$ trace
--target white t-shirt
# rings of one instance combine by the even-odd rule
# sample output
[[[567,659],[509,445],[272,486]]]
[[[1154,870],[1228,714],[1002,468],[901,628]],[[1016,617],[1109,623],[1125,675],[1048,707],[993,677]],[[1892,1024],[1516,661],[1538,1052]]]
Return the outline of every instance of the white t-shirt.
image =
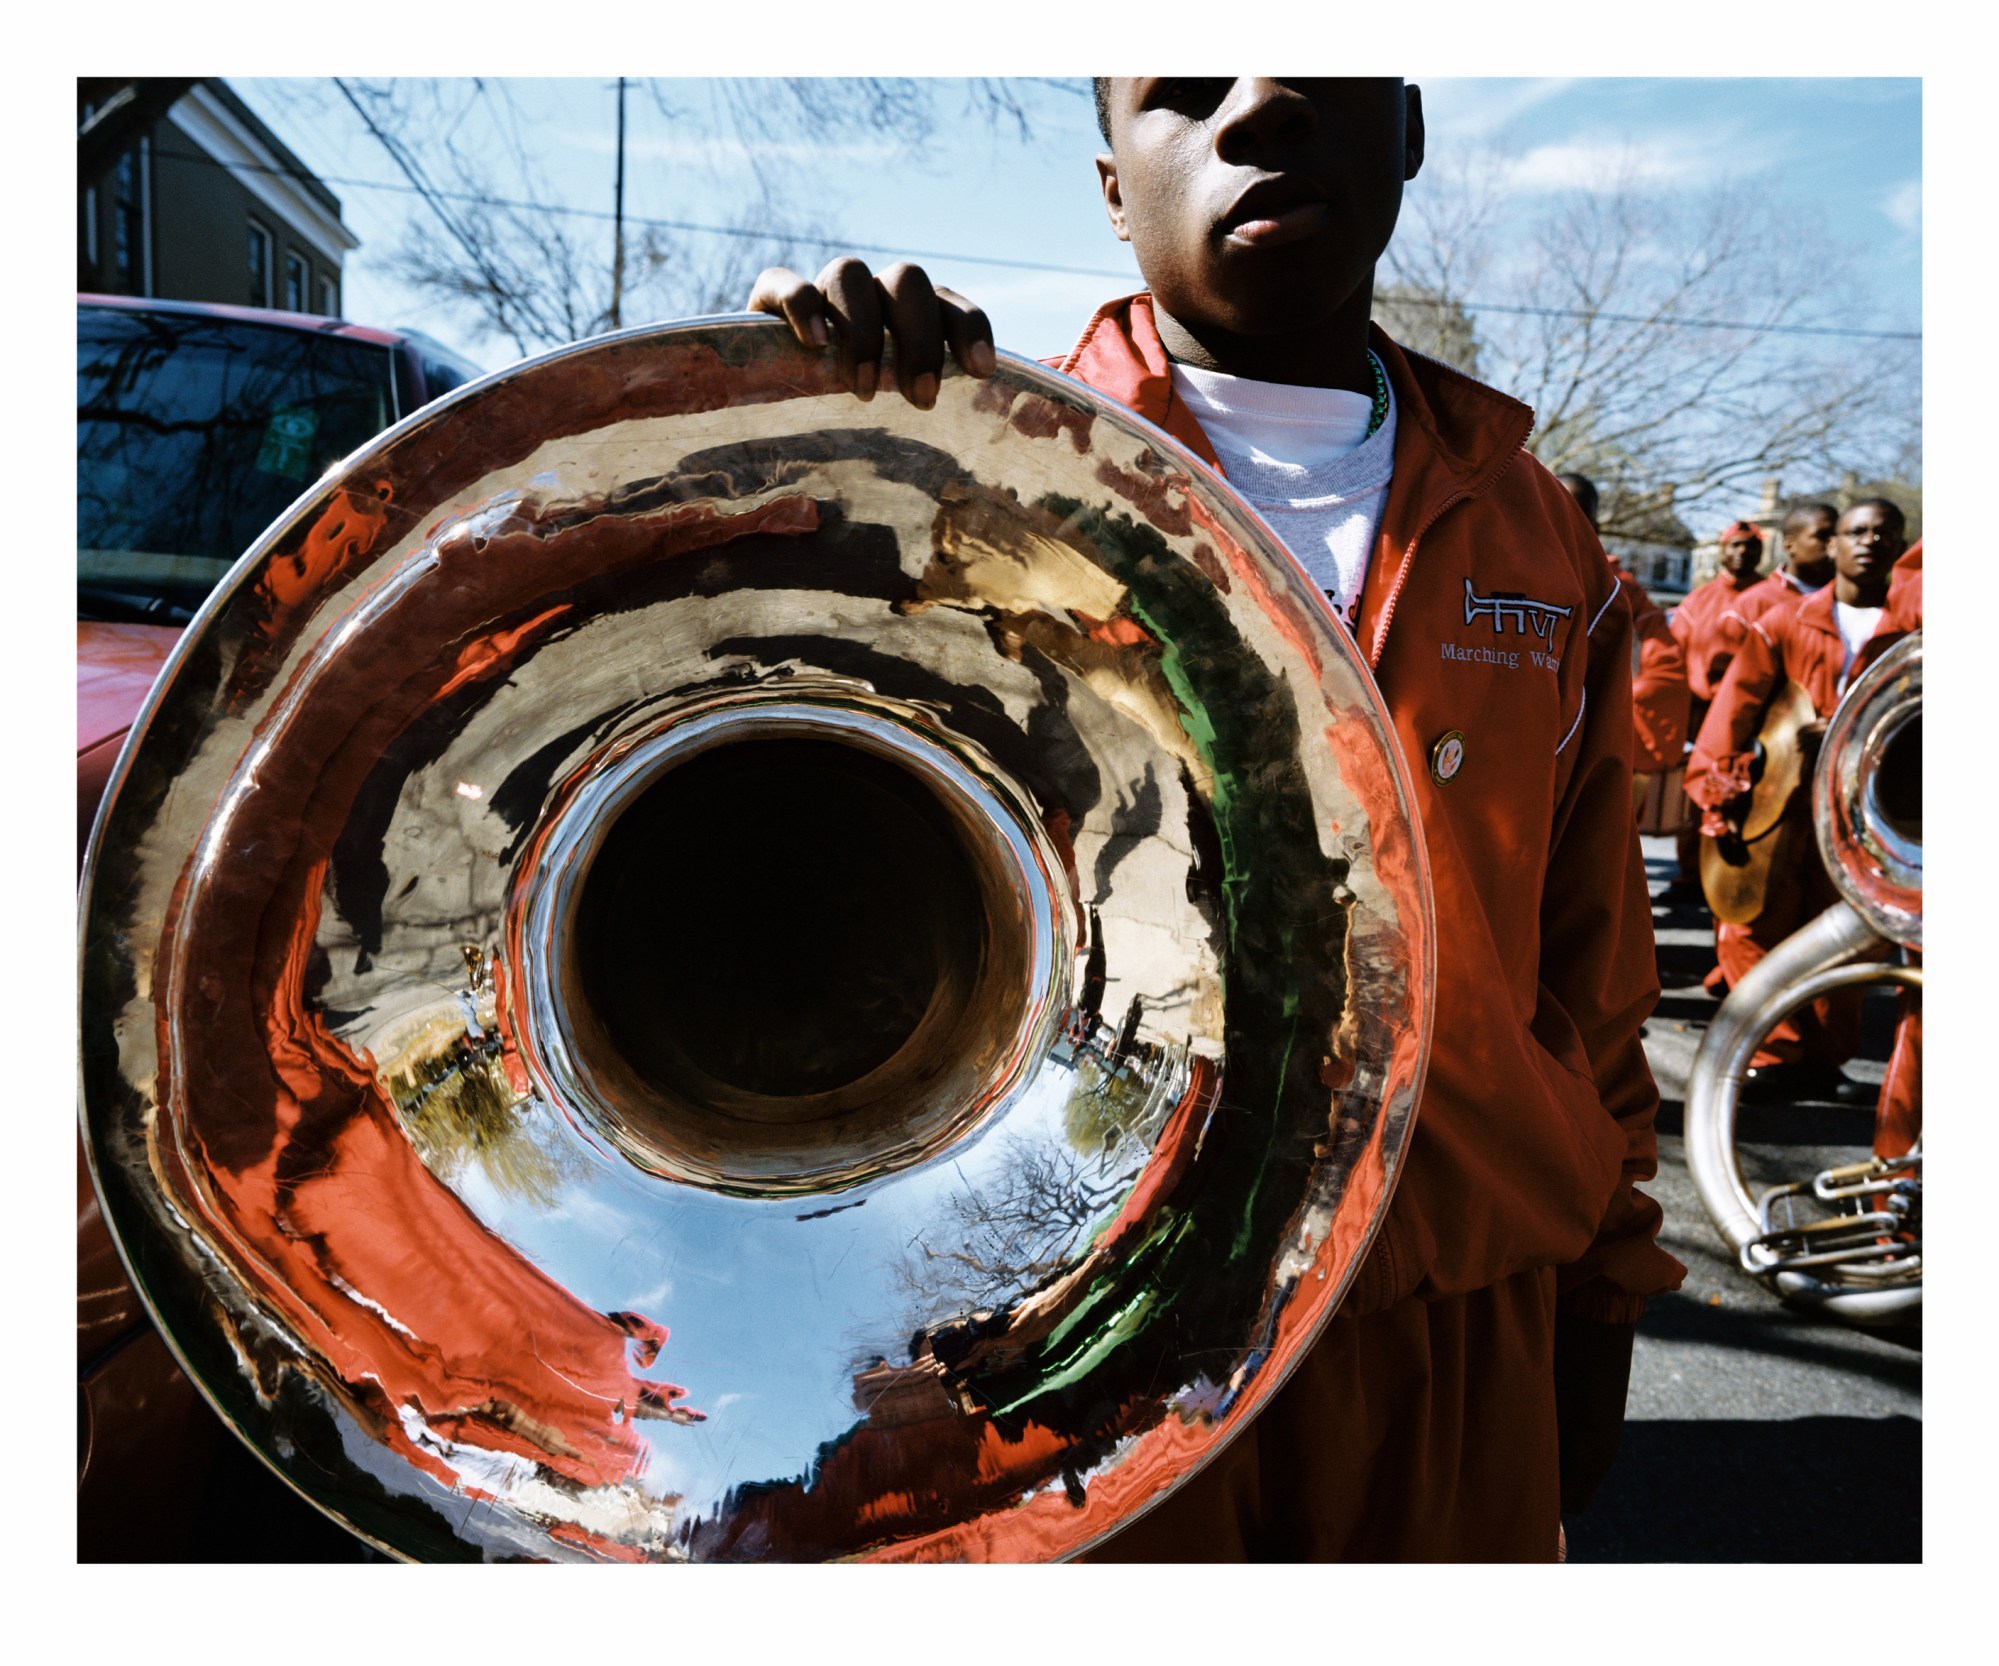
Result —
[[[1851,607],[1834,599],[1835,621],[1844,645],[1844,661],[1838,686],[1842,692],[1859,650],[1873,634],[1884,610],[1880,607],[1868,608]]]
[[[1384,424],[1370,437],[1371,398],[1347,390],[1294,386],[1240,378],[1175,363],[1172,368],[1174,390],[1200,422],[1232,483],[1252,504],[1332,601],[1340,618],[1352,629],[1392,471],[1396,413],[1392,391]]]

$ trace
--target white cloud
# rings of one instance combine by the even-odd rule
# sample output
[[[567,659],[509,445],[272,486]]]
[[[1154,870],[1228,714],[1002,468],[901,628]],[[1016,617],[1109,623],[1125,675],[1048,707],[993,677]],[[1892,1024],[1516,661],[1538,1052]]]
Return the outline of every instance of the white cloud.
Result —
[[[650,1288],[634,1296],[628,1304],[628,1310],[650,1317],[666,1309],[674,1293],[674,1282],[670,1276],[663,1277]]]
[[[1889,220],[1904,231],[1921,232],[1922,189],[1920,180],[1911,179],[1898,186],[1880,205],[1882,211]]]
[[[1636,143],[1574,141],[1538,145],[1511,162],[1507,169],[1507,185],[1518,191],[1554,191],[1593,186],[1632,185],[1664,185],[1687,181],[1702,171],[1698,155],[1686,147],[1658,139]]]

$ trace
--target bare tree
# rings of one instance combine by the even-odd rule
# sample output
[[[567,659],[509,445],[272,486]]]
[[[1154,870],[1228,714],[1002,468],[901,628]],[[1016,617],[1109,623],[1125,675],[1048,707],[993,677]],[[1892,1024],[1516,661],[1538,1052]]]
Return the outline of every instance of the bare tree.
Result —
[[[1538,417],[1529,449],[1550,468],[1590,474],[1604,491],[1604,533],[1646,536],[1664,510],[1715,508],[1771,474],[1835,479],[1843,468],[1876,475],[1920,448],[1920,344],[1838,334],[1861,320],[1833,238],[1750,181],[1690,193],[1656,189],[1629,162],[1598,184],[1546,196],[1511,187],[1512,158],[1496,147],[1473,150],[1415,184],[1387,257],[1379,316],[1418,348],[1456,363],[1534,406]]]
[[[849,77],[632,83],[632,95],[673,138],[673,173],[688,184],[682,200],[712,206],[665,221],[634,216],[619,241],[605,205],[563,201],[536,160],[531,123],[508,82],[496,80],[340,81],[338,89],[429,205],[387,263],[406,282],[437,297],[479,328],[525,353],[597,333],[621,321],[737,309],[757,272],[771,263],[816,266],[832,248],[816,199],[808,208],[803,163],[838,145],[920,166],[920,146],[943,118],[965,115],[984,120],[995,134],[1029,135],[1029,116],[1019,90],[997,79],[951,83],[911,79]],[[727,209],[713,208],[712,181],[724,175],[735,183]]]
[[[1159,1054],[1149,1043],[1137,1043],[1148,1068],[1134,1070],[1112,1045],[1111,1031],[1099,1028],[1096,1043],[1076,1054],[1076,1087],[1065,1108],[1061,1132],[1008,1135],[996,1164],[944,1200],[937,1233],[912,1239],[887,1273],[909,1302],[907,1330],[919,1333],[951,1315],[1007,1307],[1076,1263],[1137,1180],[1174,1102],[1155,1093]]]
[[[1100,1226],[1131,1178],[1101,1156],[1086,1157],[1057,1142],[1016,1141],[1008,1148],[1006,1165],[979,1190],[965,1190],[950,1197],[947,1219],[936,1243],[915,1240],[891,1271],[898,1284],[917,1301],[918,1324],[933,1322],[942,1314],[1007,1304],[1071,1262],[1093,1226]]]

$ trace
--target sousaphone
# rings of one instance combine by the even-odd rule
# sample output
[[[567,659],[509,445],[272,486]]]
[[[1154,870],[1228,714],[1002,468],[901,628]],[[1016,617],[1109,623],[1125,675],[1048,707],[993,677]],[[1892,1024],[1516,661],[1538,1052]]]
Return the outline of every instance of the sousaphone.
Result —
[[[1920,1321],[1923,1300],[1921,991],[1923,986],[1922,633],[1918,629],[1889,649],[1847,688],[1828,724],[1807,800],[1818,852],[1839,899],[1776,945],[1731,990],[1707,1028],[1687,1076],[1685,1145],[1688,1170],[1704,1208],[1745,1272],[1796,1305],[1862,1325],[1906,1326]],[[1902,1011],[1873,1130],[1873,1148],[1835,1152],[1835,1132],[1809,1113],[1772,1142],[1769,1129],[1745,1135],[1737,1112],[1749,1062],[1776,1024],[1817,999],[1868,989],[1895,990]]]
[[[696,1560],[1055,1558],[1081,1551],[1156,1502],[1218,1452],[1285,1378],[1343,1293],[1387,1206],[1425,1070],[1435,928],[1404,760],[1371,678],[1306,577],[1219,478],[1165,435],[1068,379],[1009,356],[987,381],[946,373],[934,411],[852,397],[773,320],[724,319],[626,332],[546,355],[431,405],[333,471],[248,553],[182,640],[134,730],[95,828],[81,917],[84,1138],[121,1253],[176,1353],[229,1426],[304,1495],[369,1541],[405,1558]]]

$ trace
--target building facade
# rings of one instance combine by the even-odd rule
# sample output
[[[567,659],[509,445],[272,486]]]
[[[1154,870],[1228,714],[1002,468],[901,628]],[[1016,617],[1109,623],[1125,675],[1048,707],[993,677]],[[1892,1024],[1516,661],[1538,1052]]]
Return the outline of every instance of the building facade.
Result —
[[[78,290],[249,306],[341,317],[342,264],[359,241],[343,222],[340,200],[219,80],[199,81],[123,150],[106,173],[79,181]],[[91,89],[79,86],[79,126],[92,115]]]

